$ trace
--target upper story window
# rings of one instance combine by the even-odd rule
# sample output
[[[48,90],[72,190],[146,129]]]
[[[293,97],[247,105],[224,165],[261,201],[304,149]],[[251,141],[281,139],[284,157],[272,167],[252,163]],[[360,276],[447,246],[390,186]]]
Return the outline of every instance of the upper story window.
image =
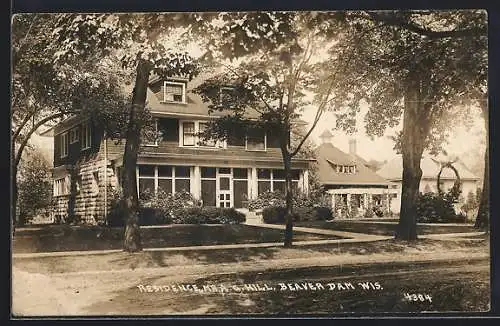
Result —
[[[199,134],[208,128],[208,122],[204,121],[181,121],[180,135],[180,139],[179,146],[192,147],[218,148],[225,147],[225,142],[221,142],[214,139],[205,139]]]
[[[61,134],[60,139],[60,157],[63,158],[68,156],[68,132],[65,132]]]
[[[165,81],[164,84],[164,102],[186,103],[186,84],[181,82]]]
[[[266,151],[267,149],[267,137],[266,133],[262,132],[255,131],[251,131],[246,137],[246,150],[249,151]]]
[[[79,127],[75,127],[69,131],[69,143],[71,144],[75,143],[79,141],[80,131]]]
[[[199,146],[210,147],[215,147],[216,145],[216,140],[212,139],[205,139],[200,136],[198,142]],[[208,127],[208,123],[204,122],[199,122],[199,133],[201,133],[205,131]]]
[[[183,122],[182,125],[182,145],[185,146],[194,146],[195,144],[195,123],[193,122]]]
[[[90,123],[83,123],[81,131],[82,129],[81,149],[84,150],[85,150],[91,147],[91,128]]]
[[[356,173],[356,166],[354,165],[334,165],[334,167],[337,173],[352,174]]]

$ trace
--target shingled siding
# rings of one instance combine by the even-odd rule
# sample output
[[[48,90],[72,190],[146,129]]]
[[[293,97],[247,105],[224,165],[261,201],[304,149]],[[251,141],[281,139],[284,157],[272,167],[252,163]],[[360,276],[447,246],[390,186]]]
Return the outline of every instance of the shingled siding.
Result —
[[[104,160],[95,160],[93,161],[84,163],[80,165],[75,165],[75,169],[72,173],[73,177],[70,181],[77,183],[77,177],[81,176],[80,189],[76,194],[74,200],[74,205],[73,214],[76,220],[85,224],[95,224],[104,222],[105,218],[105,201]],[[54,212],[56,219],[66,221],[70,212],[68,210],[71,197],[69,195],[55,197],[55,203]],[[116,176],[112,167],[108,159],[106,179],[108,187],[107,196],[107,209],[108,213],[111,205],[112,193],[118,184]],[[97,183],[95,180],[94,173],[97,173]]]
[[[105,203],[104,160],[100,160],[82,165],[78,171],[82,178],[80,191],[76,196],[74,213],[83,223],[90,224],[95,224],[99,222],[104,222],[105,218]],[[108,188],[108,201],[107,205],[108,211],[111,204],[111,189],[115,188],[117,184],[116,176],[111,166],[108,161],[106,176],[107,181],[106,184],[112,186]],[[97,190],[94,186],[94,173],[98,174]]]

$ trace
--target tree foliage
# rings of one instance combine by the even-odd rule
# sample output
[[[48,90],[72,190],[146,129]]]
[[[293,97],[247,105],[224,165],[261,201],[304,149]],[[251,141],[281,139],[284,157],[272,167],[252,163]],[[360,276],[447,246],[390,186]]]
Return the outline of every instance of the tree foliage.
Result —
[[[44,215],[49,211],[52,198],[51,164],[45,158],[42,154],[36,151],[28,151],[25,156],[26,157],[20,167],[18,179],[19,185],[19,197],[18,210],[23,222],[28,222],[34,217],[38,215]]]
[[[479,10],[457,11],[397,11],[375,12],[347,12],[344,18],[346,33],[354,36],[346,38],[347,43],[338,42],[340,47],[351,48],[341,59],[332,52],[332,63],[341,60],[349,67],[349,76],[338,83],[344,109],[337,117],[337,127],[350,131],[354,129],[356,116],[360,111],[360,105],[364,100],[370,108],[365,118],[366,130],[369,135],[382,136],[387,128],[394,127],[403,119],[403,129],[396,139],[396,147],[403,153],[403,171],[402,202],[397,237],[408,240],[416,240],[416,205],[421,174],[420,163],[424,150],[437,152],[455,123],[466,121],[472,116],[469,112],[458,110],[460,106],[467,109],[470,102],[483,102],[486,87],[487,57],[486,12]]]
[[[308,137],[324,113],[332,108],[334,81],[330,78],[322,78],[327,67],[325,61],[320,59],[324,49],[333,46],[332,35],[341,36],[335,32],[335,24],[334,13],[323,14],[311,12],[293,13],[280,13],[272,12],[256,14],[255,21],[249,21],[250,14],[239,14],[241,17],[223,27],[223,34],[231,40],[229,45],[226,37],[213,43],[223,59],[227,55],[240,61],[229,63],[219,60],[215,64],[219,71],[199,85],[195,90],[208,105],[211,113],[217,112],[221,117],[212,121],[208,129],[201,134],[204,138],[230,139],[231,137],[242,138],[255,131],[264,131],[278,141],[286,176],[286,203],[288,214],[285,236],[285,247],[292,244],[292,211],[293,207],[290,172],[292,159],[298,155],[306,142]],[[300,131],[297,125],[299,118],[306,109],[312,109],[315,114],[311,127],[301,134],[293,131]],[[239,40],[239,44],[234,39]]]

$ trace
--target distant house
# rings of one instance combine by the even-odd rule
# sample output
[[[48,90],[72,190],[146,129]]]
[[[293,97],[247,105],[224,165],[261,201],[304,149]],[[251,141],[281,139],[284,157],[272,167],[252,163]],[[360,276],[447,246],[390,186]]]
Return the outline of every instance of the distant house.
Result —
[[[142,141],[136,168],[138,191],[141,196],[147,190],[155,194],[160,190],[170,193],[188,191],[206,206],[243,208],[247,200],[255,198],[263,191],[285,190],[285,174],[283,169],[282,158],[276,136],[271,133],[255,133],[242,138],[225,141],[203,140],[197,135],[205,128],[208,121],[226,113],[220,112],[209,114],[208,105],[191,90],[201,82],[201,77],[192,81],[181,78],[162,79],[153,76],[149,82],[147,97],[148,108],[156,120],[156,128],[161,138],[154,142]],[[125,141],[120,144],[105,137],[102,129],[91,121],[78,116],[71,116],[44,134],[53,137],[54,145],[53,161],[54,195],[56,199],[56,214],[61,218],[71,215],[90,223],[104,220],[109,210],[109,192],[120,187],[119,175],[123,164],[122,160]],[[299,191],[308,193],[308,168],[313,159],[296,158],[292,160],[292,186]]]
[[[391,182],[391,188],[397,191],[397,200],[393,200],[391,204],[391,210],[396,213],[400,211],[401,197],[402,173],[402,156],[398,155],[397,157],[391,160],[381,167],[377,172],[378,174]],[[437,192],[437,176],[441,167],[440,162],[428,156],[424,156],[421,161],[422,176],[419,189],[421,193],[432,192]],[[457,170],[460,176],[462,184],[462,193],[461,204],[466,199],[469,192],[476,193],[476,190],[479,185],[479,178],[470,171],[462,161],[459,160],[452,164]],[[440,177],[442,191],[447,191],[452,187],[456,179],[454,172],[448,168],[444,168]]]
[[[326,129],[320,136],[321,144],[316,150],[316,154],[318,173],[318,178],[320,183],[332,197],[331,204],[336,216],[359,217],[363,215],[367,209],[377,206],[383,211],[389,211],[391,198],[390,183],[369,168],[367,162],[356,154],[356,140],[351,139],[349,145],[349,153],[345,153],[332,144],[333,135]]]

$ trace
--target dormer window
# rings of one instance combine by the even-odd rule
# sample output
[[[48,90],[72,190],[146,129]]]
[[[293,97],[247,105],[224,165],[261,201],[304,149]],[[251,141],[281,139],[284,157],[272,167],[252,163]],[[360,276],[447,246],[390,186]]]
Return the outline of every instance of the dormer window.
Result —
[[[342,165],[332,164],[333,169],[338,173],[349,174],[355,174],[356,172],[356,166],[354,165]]]
[[[185,103],[186,103],[186,84],[182,82],[166,81],[164,83],[164,102]]]

